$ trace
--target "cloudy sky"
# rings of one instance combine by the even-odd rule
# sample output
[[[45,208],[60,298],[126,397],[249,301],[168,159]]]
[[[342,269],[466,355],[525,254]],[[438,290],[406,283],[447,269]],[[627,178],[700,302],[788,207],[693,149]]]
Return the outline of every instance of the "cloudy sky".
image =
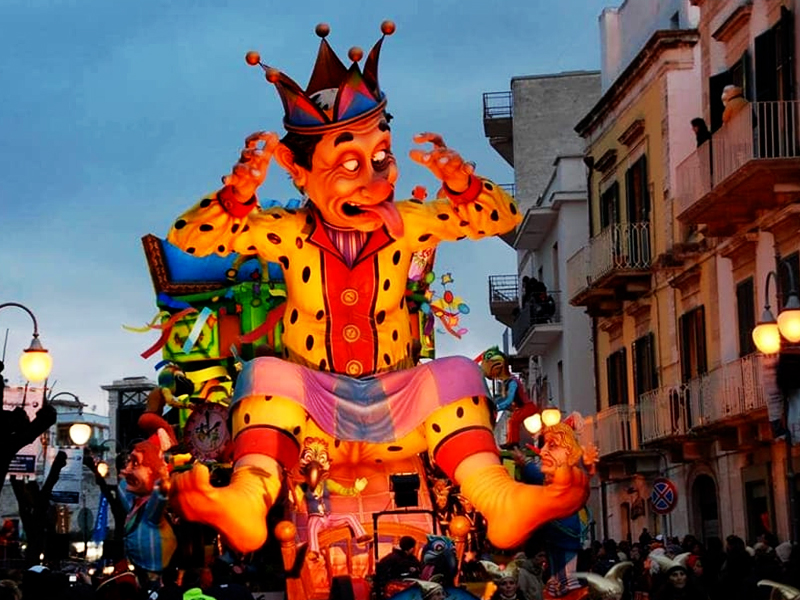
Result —
[[[354,44],[367,51],[378,38],[380,21],[394,19],[398,30],[383,46],[380,82],[390,101],[395,149],[401,169],[398,196],[406,196],[417,183],[434,190],[435,183],[424,170],[406,158],[414,132],[435,131],[498,183],[513,182],[513,171],[490,147],[482,129],[482,93],[508,90],[512,76],[599,69],[598,17],[603,7],[619,5],[613,0],[418,0],[272,2],[267,0],[3,0],[0,15],[0,303],[14,301],[27,305],[37,316],[43,344],[52,352],[55,391],[71,391],[104,413],[106,396],[99,386],[126,376],[143,375],[154,378],[157,356],[145,361],[139,355],[157,339],[157,333],[139,334],[123,330],[122,325],[142,326],[156,314],[155,297],[139,239],[149,232],[164,237],[173,219],[218,184],[237,158],[244,137],[257,130],[280,130],[282,111],[275,91],[243,59],[249,49],[259,50],[263,60],[305,84],[319,44],[313,28],[320,21],[331,24],[330,42],[342,58]],[[471,331],[460,341],[439,335],[438,353],[473,355],[501,340],[503,328],[492,319],[488,307],[487,277],[515,271],[514,252],[498,239],[441,245],[436,272],[453,272],[453,290],[463,296],[473,311],[461,322]],[[30,343],[31,322],[22,310],[0,310],[0,346],[7,336],[5,377],[13,384],[22,384],[16,357]],[[295,195],[284,172],[273,168],[259,197],[284,199]]]

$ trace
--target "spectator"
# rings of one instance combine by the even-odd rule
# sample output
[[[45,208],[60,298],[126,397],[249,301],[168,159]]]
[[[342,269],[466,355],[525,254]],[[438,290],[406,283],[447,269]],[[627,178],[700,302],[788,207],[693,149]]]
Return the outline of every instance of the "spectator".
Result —
[[[742,88],[734,85],[728,85],[723,88],[723,92],[721,97],[724,107],[724,111],[722,117],[723,124],[728,123],[733,117],[737,113],[744,107],[748,105],[748,101],[744,98]]]
[[[729,535],[726,539],[726,559],[720,571],[719,580],[719,597],[725,600],[751,600],[757,596],[755,586],[750,582],[753,570],[753,559],[748,552],[744,542],[739,536]]]
[[[675,564],[668,569],[666,573],[666,580],[662,587],[655,593],[655,600],[708,600],[708,596],[696,586],[690,578],[687,569],[683,565]]]
[[[699,147],[711,138],[711,134],[703,118],[698,117],[691,120],[691,126],[695,134],[697,147]]]
[[[649,548],[650,544],[652,541],[652,537],[647,527],[644,527],[641,532],[639,536],[639,542],[643,548]]]

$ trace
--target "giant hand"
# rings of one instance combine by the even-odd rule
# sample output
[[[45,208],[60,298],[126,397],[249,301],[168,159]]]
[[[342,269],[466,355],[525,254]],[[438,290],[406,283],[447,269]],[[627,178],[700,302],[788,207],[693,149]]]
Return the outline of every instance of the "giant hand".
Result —
[[[251,199],[259,186],[264,182],[272,155],[280,142],[277,134],[270,132],[258,132],[246,137],[245,146],[241,154],[239,162],[233,167],[231,174],[223,177],[223,183],[230,189],[230,193],[236,201],[243,203]]]
[[[467,162],[455,151],[447,147],[442,137],[438,134],[427,132],[416,135],[413,139],[415,143],[420,144],[429,142],[433,145],[433,149],[429,151],[418,149],[411,150],[409,154],[411,159],[426,167],[453,193],[460,194],[468,190],[470,182],[470,177],[474,171],[474,163]]]

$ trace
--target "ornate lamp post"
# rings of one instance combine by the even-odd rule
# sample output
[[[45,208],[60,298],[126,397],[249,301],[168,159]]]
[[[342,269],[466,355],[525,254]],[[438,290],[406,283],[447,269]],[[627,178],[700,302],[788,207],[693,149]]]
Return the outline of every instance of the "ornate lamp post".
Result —
[[[782,298],[780,279],[775,271],[769,271],[765,284],[765,307],[759,322],[752,332],[752,338],[758,350],[766,355],[772,355],[787,351],[785,340],[790,346],[800,343],[800,304],[794,275],[788,263],[781,261],[780,256],[776,256],[776,264],[778,269],[783,265],[788,276],[790,288],[785,302],[776,319],[770,309],[769,301],[770,279],[774,279],[776,288],[779,306]],[[790,523],[790,536],[792,542],[800,541],[800,526],[796,504],[795,475],[792,459],[792,434],[789,426],[789,400],[782,390],[782,399],[783,417],[787,425],[784,437],[786,446],[786,465],[787,495]]]
[[[27,307],[19,303],[13,302],[0,303],[0,309],[8,307],[16,307],[21,309],[28,313],[33,322],[33,337],[30,346],[24,350],[19,361],[20,370],[25,378],[32,383],[37,383],[45,380],[50,374],[52,367],[52,359],[48,352],[42,345],[39,339],[38,324],[34,315]],[[4,368],[0,361],[0,374]]]

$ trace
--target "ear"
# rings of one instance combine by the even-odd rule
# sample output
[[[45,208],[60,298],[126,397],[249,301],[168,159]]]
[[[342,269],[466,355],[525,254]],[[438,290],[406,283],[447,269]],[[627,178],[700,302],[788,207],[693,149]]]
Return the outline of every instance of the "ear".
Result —
[[[308,171],[296,163],[292,151],[281,142],[275,149],[273,156],[280,166],[289,173],[296,187],[302,189],[306,186]]]

